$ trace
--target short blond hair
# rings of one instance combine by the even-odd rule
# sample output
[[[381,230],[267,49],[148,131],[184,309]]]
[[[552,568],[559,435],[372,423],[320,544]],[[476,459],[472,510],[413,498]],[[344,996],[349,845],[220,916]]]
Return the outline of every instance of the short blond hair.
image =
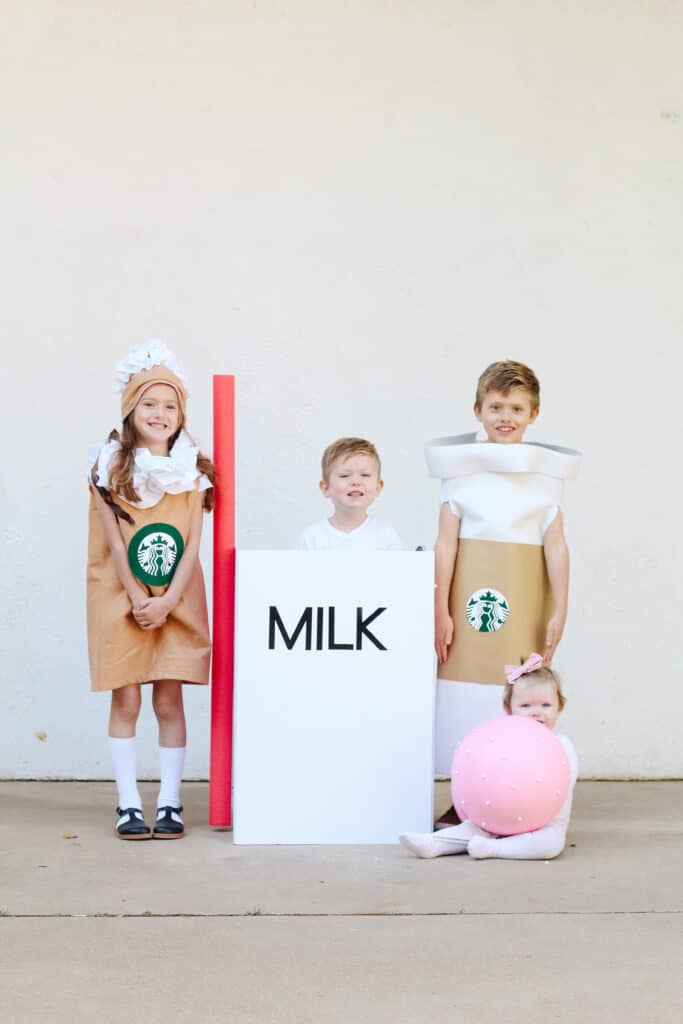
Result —
[[[321,463],[322,478],[325,483],[329,483],[329,477],[332,466],[338,459],[346,459],[354,455],[366,455],[371,457],[376,461],[379,475],[381,475],[381,462],[379,454],[374,444],[365,439],[354,437],[345,437],[332,442],[323,452]]]
[[[492,363],[482,373],[478,381],[474,407],[480,409],[488,391],[498,391],[505,395],[515,388],[520,388],[528,392],[532,410],[538,409],[540,402],[540,384],[532,369],[521,363],[509,360]]]
[[[560,712],[564,709],[566,702],[566,698],[562,691],[560,676],[552,669],[544,666],[530,673],[526,673],[513,683],[506,683],[503,696],[503,707],[509,715],[511,712],[511,699],[514,687],[527,682],[532,683],[548,683],[554,686],[558,699],[558,705]]]

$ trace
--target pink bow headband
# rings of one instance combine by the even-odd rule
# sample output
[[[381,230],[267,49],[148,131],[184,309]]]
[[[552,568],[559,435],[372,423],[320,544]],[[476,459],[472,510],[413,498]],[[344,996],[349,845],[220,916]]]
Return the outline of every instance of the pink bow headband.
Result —
[[[523,676],[535,671],[543,666],[543,657],[537,653],[532,653],[522,665],[505,665],[504,668],[506,679],[508,684],[513,684]]]

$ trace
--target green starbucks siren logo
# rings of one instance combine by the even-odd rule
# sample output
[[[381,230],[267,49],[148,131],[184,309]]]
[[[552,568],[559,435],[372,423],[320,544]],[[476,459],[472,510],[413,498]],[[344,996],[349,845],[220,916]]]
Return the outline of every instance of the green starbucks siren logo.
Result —
[[[485,588],[475,591],[468,600],[466,608],[467,620],[475,631],[486,633],[498,631],[504,625],[510,614],[509,605],[504,595],[497,590]]]
[[[174,526],[164,523],[154,523],[143,527],[135,533],[128,546],[128,560],[133,575],[143,583],[154,586],[164,586],[170,583],[184,549],[184,543],[181,534]]]

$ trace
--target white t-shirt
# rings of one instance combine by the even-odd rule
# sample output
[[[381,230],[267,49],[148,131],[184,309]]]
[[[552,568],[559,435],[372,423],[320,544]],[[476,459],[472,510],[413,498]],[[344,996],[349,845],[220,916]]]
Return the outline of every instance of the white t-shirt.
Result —
[[[328,519],[321,520],[307,527],[298,537],[295,546],[297,550],[403,550],[401,540],[392,526],[384,520],[374,517],[368,517],[363,524],[349,532],[339,530],[330,524]]]

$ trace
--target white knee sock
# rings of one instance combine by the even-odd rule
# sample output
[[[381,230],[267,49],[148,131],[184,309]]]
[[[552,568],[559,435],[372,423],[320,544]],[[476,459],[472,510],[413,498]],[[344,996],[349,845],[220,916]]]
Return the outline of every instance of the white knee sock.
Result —
[[[132,807],[142,809],[142,801],[137,787],[136,772],[136,766],[135,737],[125,738],[110,737],[109,742],[118,794],[118,804],[123,810]]]
[[[180,803],[180,789],[183,773],[186,749],[185,747],[171,748],[159,746],[160,762],[160,788],[157,800],[157,807],[168,806],[178,807]]]

